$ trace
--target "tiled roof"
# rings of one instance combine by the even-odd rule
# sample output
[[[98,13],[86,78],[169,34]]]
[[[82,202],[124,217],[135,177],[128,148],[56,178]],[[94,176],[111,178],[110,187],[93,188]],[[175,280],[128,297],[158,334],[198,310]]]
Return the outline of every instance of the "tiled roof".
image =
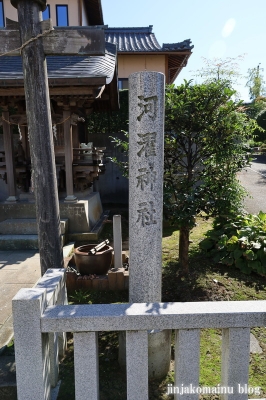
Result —
[[[117,45],[118,52],[172,52],[188,50],[190,51],[194,47],[191,43],[191,39],[184,40],[183,42],[170,44],[163,44],[163,46],[160,46],[152,30],[153,26],[151,25],[148,27],[139,27],[109,28],[109,27],[105,29],[105,37],[107,42]]]
[[[48,78],[52,79],[79,78],[97,78],[99,77],[106,78],[106,84],[109,84],[112,80],[114,75],[116,64],[116,46],[106,42],[105,55],[106,56],[46,56],[47,62]],[[22,61],[20,56],[5,56],[0,58],[0,85],[8,86],[8,83],[13,80],[23,80]]]

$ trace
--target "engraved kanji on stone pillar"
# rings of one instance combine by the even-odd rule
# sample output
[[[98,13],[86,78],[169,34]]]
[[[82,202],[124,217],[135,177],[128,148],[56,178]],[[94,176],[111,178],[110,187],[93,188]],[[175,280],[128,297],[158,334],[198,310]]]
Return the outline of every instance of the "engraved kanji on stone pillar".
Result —
[[[164,144],[164,74],[144,71],[132,74],[129,78],[129,195],[129,214],[130,226],[129,230],[130,250],[129,298],[131,302],[154,302],[161,301],[162,240],[163,181],[164,159],[163,161]]]

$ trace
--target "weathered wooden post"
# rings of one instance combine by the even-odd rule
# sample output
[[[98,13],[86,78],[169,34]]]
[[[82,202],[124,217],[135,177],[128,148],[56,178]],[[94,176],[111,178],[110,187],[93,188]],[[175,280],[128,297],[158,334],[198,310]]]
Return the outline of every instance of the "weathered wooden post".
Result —
[[[61,240],[60,221],[59,207],[56,178],[55,160],[53,142],[48,82],[46,61],[42,41],[43,40],[39,39],[27,44],[22,51],[23,70],[27,118],[28,122],[29,140],[31,157],[32,173],[36,205],[36,210],[39,239],[39,247],[42,275],[49,268],[63,268],[63,256]],[[11,0],[11,4],[17,9],[20,35],[22,44],[34,37],[42,33],[41,24],[42,11],[46,8],[46,0]]]
[[[13,139],[11,131],[11,125],[6,121],[9,121],[9,114],[7,106],[2,106],[3,129],[3,133],[5,153],[7,175],[8,187],[8,192],[9,196],[5,202],[12,203],[17,202],[17,194],[15,178],[15,173],[16,175],[14,164],[14,154]]]
[[[10,0],[12,5],[17,8],[20,34],[19,38],[16,23],[8,21],[11,29],[0,30],[0,54],[7,53],[12,56],[22,54],[26,106],[33,177],[34,185],[41,265],[42,274],[49,268],[63,268],[63,256],[61,240],[59,206],[56,179],[56,173],[52,131],[47,70],[45,55],[69,55],[73,54],[86,55],[104,55],[104,31],[102,27],[89,28],[83,27],[73,29],[68,27],[53,30],[50,19],[48,29],[42,22],[42,12],[47,6],[46,0]]]

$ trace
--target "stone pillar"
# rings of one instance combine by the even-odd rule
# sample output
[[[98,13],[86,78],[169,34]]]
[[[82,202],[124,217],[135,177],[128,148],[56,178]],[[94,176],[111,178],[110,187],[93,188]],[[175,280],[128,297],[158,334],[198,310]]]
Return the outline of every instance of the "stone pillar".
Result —
[[[114,267],[117,268],[122,268],[123,264],[122,263],[122,241],[121,222],[121,215],[114,215],[113,218],[113,236],[114,256]]]
[[[164,74],[144,71],[132,74],[129,78],[129,205],[129,234],[130,248],[129,263],[130,267],[129,282],[129,302],[161,302],[162,250],[162,226],[163,192],[164,146]]]
[[[65,163],[66,183],[66,187],[67,197],[65,198],[65,202],[77,202],[77,198],[78,197],[74,196],[73,189],[73,170],[72,166],[73,162],[73,155],[72,132],[72,127],[70,117],[70,111],[71,110],[67,109],[63,111],[64,129],[64,135],[65,157]]]
[[[3,109],[2,115],[3,119],[3,132],[4,146],[5,154],[6,170],[7,176],[8,192],[9,196],[5,202],[11,203],[15,203],[18,199],[17,195],[16,182],[16,174],[15,167],[14,152],[13,139],[10,124],[5,121],[9,121],[9,113],[7,107],[2,107]]]
[[[163,200],[164,147],[164,117],[165,77],[162,73],[145,71],[132,74],[129,78],[129,214],[129,246],[130,250],[129,259],[129,302],[161,302],[162,270],[162,234]],[[149,369],[149,378],[159,378],[167,374],[170,365],[171,353],[171,330],[157,331],[149,331],[148,339]]]

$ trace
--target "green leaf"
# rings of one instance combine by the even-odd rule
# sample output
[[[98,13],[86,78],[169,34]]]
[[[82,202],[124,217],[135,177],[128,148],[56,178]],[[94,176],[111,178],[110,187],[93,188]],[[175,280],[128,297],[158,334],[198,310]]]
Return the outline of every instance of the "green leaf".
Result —
[[[241,270],[241,271],[247,267],[247,262],[242,258],[238,258],[235,262],[236,267]]]
[[[258,257],[260,260],[262,264],[262,265],[266,267],[266,253],[264,249],[266,248],[261,248],[257,253]]]
[[[230,266],[234,264],[234,259],[230,256],[226,256],[228,257],[223,258],[222,263],[226,265]]]
[[[233,254],[234,254],[234,256],[235,260],[239,259],[243,254],[243,250],[239,249],[236,249]]]
[[[238,237],[237,236],[233,236],[228,240],[227,244],[234,244],[238,242]]]
[[[261,265],[260,261],[256,261],[258,260],[254,261],[248,261],[248,268],[249,268],[255,271],[259,271],[257,270],[260,269]]]
[[[252,250],[248,249],[250,250],[246,250],[243,254],[248,260],[256,260],[257,258],[257,256]]]
[[[258,214],[259,219],[262,221],[266,221],[266,213],[263,213],[261,210]]]
[[[226,235],[222,235],[219,241],[218,242],[218,248],[221,249],[227,244],[228,237]]]
[[[203,250],[207,250],[211,249],[214,245],[214,241],[210,239],[207,238],[203,240],[199,243],[199,247]]]

